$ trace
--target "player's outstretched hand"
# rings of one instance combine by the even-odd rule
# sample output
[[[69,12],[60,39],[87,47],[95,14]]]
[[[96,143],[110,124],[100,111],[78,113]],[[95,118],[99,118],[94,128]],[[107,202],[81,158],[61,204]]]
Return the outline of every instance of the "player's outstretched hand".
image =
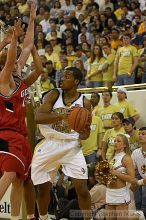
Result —
[[[30,9],[30,19],[34,21],[36,18],[36,8],[37,10],[36,5],[34,1],[32,4],[31,2]]]
[[[13,34],[15,38],[18,38],[19,37],[21,32],[22,32],[21,23],[21,19],[17,19],[19,20],[15,22],[13,30]]]

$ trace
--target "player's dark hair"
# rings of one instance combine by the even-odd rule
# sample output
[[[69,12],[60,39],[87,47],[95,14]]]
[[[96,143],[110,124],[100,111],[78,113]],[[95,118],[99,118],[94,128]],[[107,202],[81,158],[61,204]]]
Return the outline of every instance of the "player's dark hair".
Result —
[[[71,71],[72,72],[75,79],[79,80],[79,84],[82,80],[83,75],[81,71],[81,70],[75,67],[69,67],[64,70]]]
[[[146,130],[146,127],[142,127],[138,130],[141,131]]]

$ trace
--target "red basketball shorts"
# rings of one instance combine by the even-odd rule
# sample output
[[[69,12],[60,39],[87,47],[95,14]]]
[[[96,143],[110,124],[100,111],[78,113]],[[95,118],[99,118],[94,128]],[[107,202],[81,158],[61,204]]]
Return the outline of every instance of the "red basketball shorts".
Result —
[[[19,179],[25,180],[28,178],[30,165],[31,163],[32,156],[31,149],[29,144],[28,139],[19,133],[14,131],[8,130],[2,130],[4,131],[0,131],[0,172],[3,173],[4,171],[9,172],[16,172]]]

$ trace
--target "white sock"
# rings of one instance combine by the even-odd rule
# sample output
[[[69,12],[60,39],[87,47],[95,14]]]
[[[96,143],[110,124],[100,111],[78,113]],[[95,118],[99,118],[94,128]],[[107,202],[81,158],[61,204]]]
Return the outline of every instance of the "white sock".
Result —
[[[19,220],[20,216],[11,216],[11,220]]]
[[[33,213],[32,215],[27,215],[27,219],[31,219],[35,217]]]
[[[43,220],[47,220],[48,214],[44,215],[40,215],[40,219]]]

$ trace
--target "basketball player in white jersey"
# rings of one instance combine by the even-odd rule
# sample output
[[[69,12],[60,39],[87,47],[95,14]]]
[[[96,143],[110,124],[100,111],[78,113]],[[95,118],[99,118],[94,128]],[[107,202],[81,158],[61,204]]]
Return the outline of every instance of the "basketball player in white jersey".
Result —
[[[32,163],[32,172],[31,174],[34,185],[38,185],[38,202],[40,218],[42,220],[48,220],[47,214],[49,202],[49,194],[50,188],[59,167],[62,165],[62,169],[65,175],[71,177],[76,190],[78,196],[79,204],[81,210],[85,210],[90,212],[91,208],[91,202],[90,195],[87,188],[87,180],[88,176],[86,163],[80,145],[79,139],[88,139],[90,132],[90,119],[89,124],[85,130],[79,133],[69,129],[67,121],[67,115],[70,108],[76,105],[87,108],[90,112],[90,102],[80,93],[77,90],[78,85],[82,79],[82,74],[80,70],[74,67],[70,67],[65,70],[61,80],[61,89],[55,89],[49,92],[43,99],[43,104],[39,108],[36,113],[35,119],[37,124],[40,124],[40,130],[45,139],[39,143],[35,150]],[[86,220],[90,219],[90,214],[85,217]]]

